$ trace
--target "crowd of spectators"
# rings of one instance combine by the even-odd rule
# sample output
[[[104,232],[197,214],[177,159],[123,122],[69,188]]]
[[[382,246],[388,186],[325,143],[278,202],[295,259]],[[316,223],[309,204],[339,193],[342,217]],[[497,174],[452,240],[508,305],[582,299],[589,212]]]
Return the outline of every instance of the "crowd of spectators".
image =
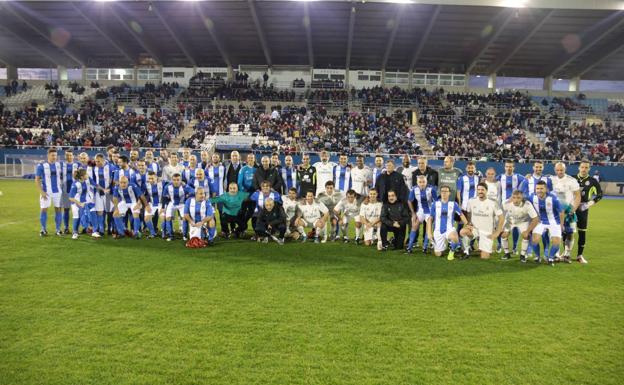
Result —
[[[261,151],[315,151],[326,150],[351,154],[360,153],[421,153],[419,146],[414,139],[414,135],[410,128],[409,119],[405,114],[399,111],[391,115],[383,112],[367,113],[360,113],[345,111],[341,113],[330,113],[322,107],[309,108],[292,106],[279,107],[269,111],[260,108],[248,109],[241,106],[237,109],[232,106],[227,108],[197,112],[195,117],[198,121],[193,136],[183,143],[191,147],[198,147],[208,135],[229,132],[231,126],[249,125],[249,133],[264,136],[269,140],[278,143],[277,147],[255,149]]]
[[[195,101],[200,100],[213,100],[246,101],[273,101],[292,102],[300,99],[293,90],[282,89],[278,89],[270,85],[261,85],[258,80],[252,84],[248,83],[232,82],[225,83],[216,87],[190,87],[180,94],[180,98],[183,100]]]
[[[63,146],[76,146],[80,147],[105,146],[111,144],[122,147],[166,147],[173,137],[177,135],[183,126],[183,121],[180,115],[176,113],[161,114],[160,110],[148,115],[133,113],[121,113],[114,110],[108,110],[96,103],[86,102],[81,108],[70,112],[61,111],[56,105],[42,110],[35,105],[14,111],[5,111],[0,117],[0,144],[7,146],[21,146],[25,145],[46,146],[54,145]]]
[[[18,81],[14,79],[13,79],[4,86],[4,92],[7,97],[11,96],[28,89],[28,85],[26,81],[23,81],[21,87],[19,85]]]

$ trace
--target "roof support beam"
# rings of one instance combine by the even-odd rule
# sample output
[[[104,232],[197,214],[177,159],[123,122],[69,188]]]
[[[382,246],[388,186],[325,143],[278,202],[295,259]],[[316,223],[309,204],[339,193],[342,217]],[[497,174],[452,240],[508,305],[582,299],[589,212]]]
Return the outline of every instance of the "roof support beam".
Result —
[[[570,55],[565,56],[562,60],[552,66],[547,72],[547,76],[553,76],[562,70],[576,59],[600,42],[610,34],[622,26],[624,26],[624,11],[619,11],[610,15],[598,24],[608,23],[613,19],[618,20],[614,22],[611,22],[611,26],[607,28],[601,33],[597,33],[592,35],[590,31],[596,27],[592,27],[582,35],[587,36],[593,36],[577,51]]]
[[[248,4],[251,15],[258,35],[267,65],[270,67],[272,66],[271,54],[263,31],[256,10],[254,0],[248,0]]]
[[[227,66],[231,68],[232,64],[228,54],[221,41],[216,30],[215,29],[214,22],[211,18],[207,17],[205,13],[201,3],[196,3],[195,6],[196,6],[203,23],[221,56],[224,62]]]
[[[303,5],[304,11],[304,17],[303,22],[306,34],[307,48],[310,68],[314,68],[314,58],[313,47],[311,27],[311,20],[309,14],[309,3],[305,1]]]
[[[356,13],[356,9],[355,5],[352,5],[349,18],[348,37],[347,43],[346,60],[346,64],[345,68],[348,70],[350,66],[352,48],[354,33],[354,29]]]
[[[410,64],[409,71],[412,72],[415,66],[421,55],[422,51],[435,24],[442,7],[441,5],[436,5],[433,10],[428,23],[425,30],[420,39],[415,51],[414,52]]]
[[[195,59],[192,56],[183,43],[178,37],[176,33],[167,21],[162,15],[158,9],[157,5],[153,2],[152,7],[153,13],[156,15],[167,31],[184,54],[187,59],[193,67],[197,66]]]
[[[401,5],[399,4],[396,14],[393,20],[394,21],[392,27],[391,32],[389,36],[382,62],[382,71],[386,70],[387,63],[391,53],[392,49],[396,36],[404,11]]]
[[[110,44],[118,50],[123,56],[127,58],[130,64],[135,65],[135,59],[124,49],[118,44],[101,28],[78,6],[75,1],[70,3],[76,11],[81,15],[83,19],[85,19],[89,25],[93,28]]]
[[[132,28],[129,25],[119,14],[117,11],[120,8],[116,8],[117,6],[111,3],[111,13],[116,20],[121,24],[128,33],[134,37],[134,38],[145,51],[158,63],[162,65],[163,61],[161,57],[155,53],[155,51],[150,48],[143,40],[141,36]]]
[[[498,72],[520,49],[538,32],[554,13],[554,10],[548,10],[531,28],[526,34],[518,39],[507,51],[503,53],[497,61],[488,69],[487,73],[489,74]]]
[[[0,26],[0,30],[3,30],[14,37],[16,39],[20,41],[25,45],[31,48],[42,56],[46,58],[49,62],[55,66],[59,66],[59,61],[48,54],[18,34],[9,29],[4,26]]]
[[[42,31],[39,27],[34,25],[33,23],[28,20],[16,10],[14,8],[15,6],[10,2],[5,2],[5,9],[9,11],[13,15],[23,23],[27,25],[28,27],[46,40],[56,48],[60,50],[73,61],[77,64],[81,66],[85,66],[86,61],[79,57],[75,54],[71,52],[66,48],[56,45],[47,32]]]
[[[465,72],[470,73],[478,63],[478,62],[481,57],[487,50],[490,46],[500,35],[505,28],[513,18],[515,13],[515,9],[502,9],[496,16],[493,23],[491,23],[495,25],[493,31],[486,40],[482,42],[480,46],[477,48],[477,52],[470,60]]]
[[[581,77],[588,72],[612,56],[616,54],[624,48],[624,36],[620,36],[605,47],[600,54],[591,58],[591,60],[575,69],[575,77]]]

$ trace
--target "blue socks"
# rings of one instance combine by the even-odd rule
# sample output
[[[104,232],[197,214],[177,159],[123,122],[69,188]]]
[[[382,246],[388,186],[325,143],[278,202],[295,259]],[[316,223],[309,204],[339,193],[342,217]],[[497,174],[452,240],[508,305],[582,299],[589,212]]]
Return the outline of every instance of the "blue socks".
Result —
[[[423,250],[427,250],[427,249],[429,245],[429,241],[428,236],[425,231],[425,233],[423,239]]]
[[[554,259],[559,251],[560,247],[559,245],[551,245],[549,256],[549,259]]]
[[[208,237],[211,242],[215,237],[216,233],[216,228],[214,227],[209,227],[208,230]]]
[[[415,241],[416,240],[418,236],[418,232],[414,230],[410,231],[408,246],[408,250],[411,250]]]
[[[73,232],[74,234],[78,234],[79,232],[79,225],[80,219],[78,218],[74,218],[73,221]]]
[[[125,234],[125,229],[124,218],[118,217],[114,217],[114,221],[116,226],[117,232],[119,236],[124,236]]]
[[[134,236],[139,235],[140,231],[141,224],[141,220],[142,219],[133,217],[133,222]]]
[[[146,221],[145,222],[145,223],[149,231],[151,236],[155,236],[155,230],[153,222],[150,220]]]
[[[55,211],[55,222],[56,230],[57,232],[61,231],[61,226],[63,218],[63,212],[59,211]]]
[[[40,212],[40,219],[41,229],[45,231],[46,230],[47,220],[47,211],[44,211]]]
[[[63,210],[63,220],[64,228],[65,230],[69,229],[70,210],[70,209],[67,208]]]
[[[183,235],[185,238],[188,234],[188,226],[189,226],[187,221],[185,219],[182,223],[182,229]]]

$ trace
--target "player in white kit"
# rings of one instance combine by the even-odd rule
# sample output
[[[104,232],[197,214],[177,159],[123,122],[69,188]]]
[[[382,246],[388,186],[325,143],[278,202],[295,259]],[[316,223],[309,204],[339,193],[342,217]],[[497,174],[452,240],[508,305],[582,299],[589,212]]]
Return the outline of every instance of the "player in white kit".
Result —
[[[282,201],[282,206],[286,215],[287,223],[287,228],[284,236],[297,240],[302,235],[296,230],[295,221],[296,217],[298,208],[297,192],[297,188],[292,187],[288,189],[287,195],[281,197]]]
[[[352,188],[357,195],[358,202],[362,202],[368,195],[369,183],[372,178],[372,172],[370,168],[364,165],[364,158],[361,154],[356,157],[356,165],[351,170]]]
[[[348,244],[349,240],[348,233],[349,222],[353,220],[355,224],[355,241],[357,245],[360,239],[361,225],[359,213],[360,207],[356,198],[356,194],[354,190],[348,190],[345,197],[334,207],[334,213],[338,216],[338,220],[341,225],[341,228],[343,236],[343,242]]]
[[[334,177],[334,167],[337,165],[333,162],[329,161],[329,153],[326,151],[322,151],[320,155],[321,161],[315,163],[313,166],[316,170],[316,187],[317,185],[316,194],[317,196],[321,193],[325,191],[325,184],[329,181],[333,181]]]
[[[561,204],[564,209],[567,205],[571,205],[571,211],[575,213],[581,202],[581,195],[580,186],[576,178],[566,174],[566,165],[561,162],[555,164],[555,175],[550,177],[551,183],[552,181],[553,192],[557,197]],[[563,233],[564,247],[564,254],[569,256],[574,244],[574,235],[577,231],[576,222],[571,222],[567,232]]]
[[[486,183],[482,182],[477,184],[477,197],[469,200],[467,204],[467,209],[469,224],[460,230],[464,252],[462,259],[468,258],[470,251],[470,241],[477,238],[478,240],[481,259],[488,259],[493,251],[493,240],[499,236],[503,231],[504,219],[503,212],[498,203],[487,198],[487,191],[488,187]]]
[[[360,220],[363,226],[364,244],[368,247],[378,239],[378,249],[381,249],[381,238],[379,232],[381,224],[381,215],[382,203],[377,200],[378,193],[375,189],[371,189],[368,194],[368,198],[360,205]]]
[[[500,259],[507,260],[511,258],[508,239],[510,234],[512,234],[514,229],[519,233],[522,239],[520,255],[520,261],[526,263],[526,255],[529,244],[529,237],[532,231],[539,222],[538,216],[532,203],[526,200],[520,190],[515,190],[510,200],[504,203],[503,209],[505,217],[504,228],[502,235],[502,243],[504,254]]]
[[[297,227],[297,231],[302,235],[301,240],[303,243],[308,239],[305,231],[305,227],[311,227],[315,229],[315,237],[314,242],[318,244],[321,235],[325,236],[326,232],[326,224],[329,217],[329,210],[323,203],[315,201],[313,192],[308,191],[303,202],[299,203],[297,207],[298,211],[295,223]]]

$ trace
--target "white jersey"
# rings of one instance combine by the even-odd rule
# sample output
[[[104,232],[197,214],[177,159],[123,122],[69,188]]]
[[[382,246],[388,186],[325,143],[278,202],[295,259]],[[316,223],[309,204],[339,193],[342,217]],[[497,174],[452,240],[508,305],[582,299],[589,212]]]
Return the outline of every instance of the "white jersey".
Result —
[[[297,207],[300,211],[304,220],[308,222],[313,222],[319,219],[329,211],[326,206],[322,203],[318,202],[313,202],[311,205],[306,202],[302,202],[297,205]]]
[[[282,206],[286,214],[288,221],[290,221],[296,214],[297,210],[298,202],[295,198],[295,200],[290,199],[288,196],[282,196]]]
[[[162,180],[166,182],[168,182],[172,181],[172,178],[174,174],[178,174],[182,175],[185,169],[183,165],[179,163],[175,166],[169,164],[163,167],[162,176]]]
[[[400,173],[401,173],[404,179],[406,185],[410,190],[412,187],[412,176],[413,172],[418,168],[413,166],[406,167],[402,166],[401,169]]]
[[[528,224],[533,218],[537,217],[537,213],[532,203],[524,199],[520,205],[515,205],[513,202],[509,201],[504,204],[505,218],[505,222],[506,226],[516,226],[519,224]]]
[[[344,198],[335,206],[334,211],[339,214],[343,216],[353,217],[359,215],[360,208],[355,198],[353,202],[349,202],[347,198]]]
[[[487,198],[496,202],[499,203],[501,202],[501,185],[499,181],[492,182],[486,181],[485,182],[488,188],[487,193]]]
[[[328,195],[324,190],[322,193],[318,194],[317,201],[324,204],[329,210],[333,210],[338,203],[345,197],[345,194],[339,191],[335,190],[334,189],[334,193],[332,195]]]
[[[355,192],[361,196],[365,196],[368,195],[368,182],[372,177],[372,172],[370,168],[365,166],[361,169],[355,167],[351,169],[352,188]]]
[[[577,180],[573,177],[565,174],[563,178],[559,178],[557,175],[550,177],[553,187],[553,193],[555,193],[562,205],[572,204],[574,200],[574,193],[581,190]]]
[[[497,202],[495,202],[489,199],[481,200],[478,198],[473,198],[468,201],[467,210],[471,215],[471,222],[478,230],[480,234],[493,234],[495,227],[495,219],[502,214],[502,210]]]
[[[365,219],[369,222],[375,222],[380,219],[381,212],[382,208],[382,202],[376,202],[374,203],[362,203],[360,210],[360,217]]]
[[[318,162],[313,165],[316,170],[316,181],[317,179],[316,195],[326,190],[325,189],[325,183],[328,181],[333,181],[333,176],[334,178],[333,172],[336,165],[334,162],[329,162],[325,163],[321,162]]]

